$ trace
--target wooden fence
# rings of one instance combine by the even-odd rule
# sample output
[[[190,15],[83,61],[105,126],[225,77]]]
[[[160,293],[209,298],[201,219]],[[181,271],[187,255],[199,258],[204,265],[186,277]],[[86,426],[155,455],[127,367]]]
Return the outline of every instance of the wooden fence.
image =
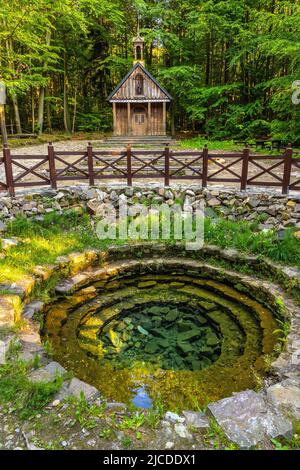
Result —
[[[79,181],[85,181],[92,185],[98,182],[109,180],[125,180],[130,187],[135,179],[142,179],[163,180],[165,186],[169,186],[172,181],[185,180],[191,180],[205,188],[211,183],[226,183],[239,185],[241,190],[245,190],[250,186],[281,188],[283,194],[288,194],[289,190],[300,191],[300,158],[293,157],[293,151],[290,145],[281,156],[270,156],[252,155],[247,147],[242,153],[235,152],[222,154],[210,152],[206,146],[202,151],[175,151],[167,147],[162,150],[133,150],[129,145],[125,151],[103,150],[95,150],[90,143],[85,151],[56,151],[50,142],[46,155],[14,155],[6,145],[3,150],[3,158],[0,158],[0,191],[7,191],[10,195],[14,195],[17,188],[47,186],[57,189],[58,182]]]

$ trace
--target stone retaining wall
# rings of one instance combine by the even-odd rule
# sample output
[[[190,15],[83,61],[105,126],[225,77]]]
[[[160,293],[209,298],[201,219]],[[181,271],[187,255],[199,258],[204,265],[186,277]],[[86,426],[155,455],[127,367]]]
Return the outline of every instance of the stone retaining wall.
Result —
[[[269,191],[238,192],[232,188],[217,188],[212,190],[204,189],[198,186],[191,186],[175,185],[170,188],[163,188],[158,185],[148,184],[141,187],[130,187],[118,185],[101,186],[96,188],[89,188],[84,185],[73,186],[56,191],[52,190],[43,190],[32,193],[22,193],[13,198],[7,197],[0,197],[0,232],[4,230],[8,221],[13,219],[20,214],[40,220],[48,213],[54,210],[60,212],[72,208],[79,210],[83,207],[88,207],[91,213],[101,216],[103,212],[103,203],[111,203],[117,207],[119,200],[127,196],[128,204],[139,203],[155,204],[166,203],[171,207],[177,203],[187,203],[193,207],[202,200],[206,201],[207,214],[213,217],[220,215],[230,220],[243,220],[252,221],[259,218],[260,222],[259,230],[265,230],[274,228],[278,230],[283,230],[290,226],[300,231],[300,195],[282,196],[277,193]]]

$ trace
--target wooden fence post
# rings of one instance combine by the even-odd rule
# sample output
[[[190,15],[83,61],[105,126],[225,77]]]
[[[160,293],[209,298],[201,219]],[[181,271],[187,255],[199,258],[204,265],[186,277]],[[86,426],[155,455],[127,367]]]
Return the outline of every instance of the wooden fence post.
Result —
[[[165,149],[165,183],[164,181],[165,186],[169,187],[170,185],[170,149],[168,145],[167,145]]]
[[[289,144],[285,152],[284,171],[283,179],[282,194],[286,196],[289,192],[292,165],[293,151],[292,146],[293,145]]]
[[[131,145],[129,144],[128,143],[126,152],[127,158],[127,182],[128,186],[132,186],[132,156]]]
[[[247,186],[248,177],[249,159],[250,155],[250,151],[249,147],[246,147],[243,152],[242,172],[241,177],[241,190],[244,191],[246,190]]]
[[[206,144],[203,150],[203,163],[202,182],[202,188],[206,188],[207,187],[208,169],[208,147]]]
[[[90,186],[94,186],[95,182],[94,173],[93,154],[93,149],[91,143],[88,143],[87,151],[88,163],[89,182]]]
[[[55,155],[54,148],[52,142],[49,142],[48,149],[48,150],[49,172],[50,176],[51,187],[56,190],[57,188],[57,178],[55,162]]]
[[[7,144],[4,144],[3,150],[4,162],[6,178],[7,189],[10,196],[14,196],[15,195],[14,182],[13,175],[12,162],[11,153],[9,148]]]

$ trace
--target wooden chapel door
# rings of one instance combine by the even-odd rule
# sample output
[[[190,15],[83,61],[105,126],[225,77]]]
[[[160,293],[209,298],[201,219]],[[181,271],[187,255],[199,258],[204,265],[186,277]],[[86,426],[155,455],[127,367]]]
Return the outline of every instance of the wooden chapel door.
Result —
[[[133,108],[132,115],[132,133],[133,135],[142,136],[147,135],[148,127],[148,120],[146,108],[142,106],[137,106]]]

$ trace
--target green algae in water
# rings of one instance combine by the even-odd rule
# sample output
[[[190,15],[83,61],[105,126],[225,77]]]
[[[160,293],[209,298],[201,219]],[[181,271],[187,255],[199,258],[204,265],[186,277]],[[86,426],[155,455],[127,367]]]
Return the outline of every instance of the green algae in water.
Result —
[[[210,402],[229,396],[234,392],[257,387],[257,380],[266,373],[266,357],[273,353],[277,340],[273,333],[278,327],[276,320],[268,309],[255,300],[229,286],[208,278],[200,279],[196,272],[187,276],[161,268],[163,272],[146,274],[143,267],[143,273],[132,272],[107,281],[109,288],[105,289],[105,283],[97,284],[51,306],[46,313],[43,335],[52,342],[56,360],[81,379],[97,387],[105,398],[129,403],[139,388],[147,391],[153,400],[158,399],[169,409],[198,409]]]

